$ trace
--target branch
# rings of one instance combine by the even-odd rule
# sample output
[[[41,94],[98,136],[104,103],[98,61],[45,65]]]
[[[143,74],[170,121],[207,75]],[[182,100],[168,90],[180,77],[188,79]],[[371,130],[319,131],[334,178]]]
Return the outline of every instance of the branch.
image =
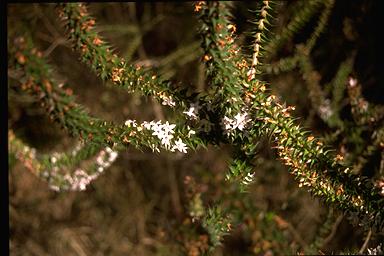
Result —
[[[270,2],[272,1],[265,0],[261,9],[259,12],[260,16],[259,20],[255,23],[257,26],[257,33],[255,33],[255,41],[253,47],[253,49],[252,62],[250,66],[251,68],[248,75],[250,75],[252,80],[256,74],[260,74],[261,72],[257,67],[260,62],[259,60],[259,56],[261,56],[261,52],[263,48],[264,47],[260,44],[265,41],[266,41],[266,39],[265,32],[269,30],[265,27],[269,24],[269,22],[267,18],[271,14],[267,12],[271,10]]]
[[[127,120],[124,124],[120,125],[90,116],[83,106],[75,103],[75,99],[71,96],[72,92],[69,88],[65,89],[54,80],[50,67],[45,61],[40,53],[33,45],[29,38],[22,37],[15,40],[14,47],[11,47],[9,60],[22,75],[22,84],[14,87],[37,98],[45,108],[51,119],[56,121],[73,136],[79,136],[82,140],[100,145],[114,147],[126,146],[130,145],[140,148],[146,147],[158,152],[161,148],[172,152],[176,150],[185,153],[187,148],[195,148],[199,145],[205,145],[202,139],[198,138],[194,131],[187,125],[177,126],[176,124],[162,123],[162,121],[156,121],[138,123],[134,120]]]
[[[246,75],[246,69],[238,67],[235,63],[241,63],[241,55],[233,55],[224,44],[221,50],[219,42],[221,35],[232,36],[228,31],[222,30],[229,25],[226,17],[230,16],[224,5],[214,2],[200,4],[202,13],[199,18],[203,21],[202,32],[207,38],[203,43],[203,47],[207,52],[211,53],[207,65],[209,81],[219,88],[218,93],[224,100],[217,112],[223,120],[223,131],[234,145],[238,145],[244,153],[251,155],[255,153],[254,143],[264,134],[271,138],[281,161],[290,168],[291,172],[299,182],[299,187],[306,187],[313,194],[336,206],[343,211],[348,212],[350,216],[359,218],[363,224],[381,229],[384,224],[384,199],[379,193],[379,189],[367,178],[352,174],[349,168],[341,164],[336,156],[321,141],[303,130],[299,125],[295,124],[295,119],[288,113],[295,107],[287,107],[279,102],[276,96],[266,92],[266,87],[264,83],[256,79],[249,79]],[[239,172],[248,165],[238,164]],[[231,113],[233,117],[228,117],[226,113]],[[234,40],[228,37],[227,41],[231,42]],[[224,49],[229,51],[223,53]],[[236,67],[238,71],[233,71]]]
[[[175,107],[176,105],[181,108],[187,107],[184,101],[188,98],[182,88],[174,86],[168,81],[164,81],[154,74],[146,70],[139,66],[128,65],[125,60],[112,53],[111,48],[96,31],[95,26],[95,19],[90,16],[85,4],[77,3],[69,3],[65,4],[59,4],[58,9],[59,17],[64,21],[68,36],[75,50],[79,52],[81,56],[81,61],[89,65],[93,71],[105,81],[110,81],[117,86],[125,89],[129,92],[137,91],[146,96],[152,96],[164,105]]]

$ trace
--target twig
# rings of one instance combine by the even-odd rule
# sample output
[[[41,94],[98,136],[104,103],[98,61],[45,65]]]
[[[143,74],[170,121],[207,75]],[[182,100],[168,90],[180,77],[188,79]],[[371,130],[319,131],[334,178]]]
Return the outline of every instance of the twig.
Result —
[[[329,235],[325,238],[321,247],[321,248],[325,246],[325,245],[329,243],[336,233],[337,229],[339,225],[343,219],[344,216],[342,215],[340,215],[336,220]]]
[[[366,249],[367,246],[372,234],[372,230],[370,229],[367,235],[364,243],[359,251],[359,254],[363,254]]]
[[[175,172],[174,166],[172,164],[170,159],[166,159],[166,164],[167,168],[169,185],[171,195],[171,202],[174,209],[175,214],[178,219],[182,218],[183,211],[180,198],[179,190],[177,182],[177,178]]]
[[[296,230],[291,223],[288,222],[288,228],[290,232],[291,232],[294,237],[294,239],[303,247],[301,248],[305,248],[307,245],[306,243],[301,236]]]
[[[60,37],[56,39],[55,39],[52,44],[48,47],[48,49],[44,51],[43,56],[45,57],[49,56],[52,51],[58,46],[61,45],[65,45],[66,43],[66,39],[65,39],[61,37]]]

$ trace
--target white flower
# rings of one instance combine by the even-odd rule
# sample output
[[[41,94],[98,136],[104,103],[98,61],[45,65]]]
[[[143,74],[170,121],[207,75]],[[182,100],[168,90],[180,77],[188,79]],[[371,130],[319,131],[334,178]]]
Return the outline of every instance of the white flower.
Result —
[[[239,130],[243,130],[244,129],[246,124],[251,120],[248,116],[248,112],[247,114],[246,112],[242,114],[238,113],[235,117],[234,122],[235,120],[235,124],[233,125],[233,129],[238,128]]]
[[[188,111],[184,111],[183,113],[187,115],[187,116],[192,118],[193,119],[197,119],[198,110],[199,108],[198,104],[191,104],[191,105]]]
[[[50,188],[51,189],[58,192],[60,191],[60,188],[58,186],[54,185],[51,185],[49,186]]]
[[[140,126],[144,128],[152,131],[152,136],[156,136],[160,141],[160,143],[162,147],[173,152],[177,150],[181,152],[186,153],[186,148],[187,150],[186,144],[183,143],[181,139],[179,139],[173,143],[174,136],[173,134],[175,133],[174,129],[176,126],[176,124],[172,124],[167,121],[166,121],[163,125],[161,120],[156,122],[155,121],[147,122],[143,122]],[[154,144],[153,143],[150,147],[154,153],[154,151],[160,152],[159,148]],[[188,127],[189,132],[188,135],[195,134],[195,131],[192,130]]]
[[[251,120],[249,117],[247,112],[242,112],[244,113],[239,113],[235,115],[234,119],[232,119],[226,116],[222,119],[222,124],[224,127],[226,135],[227,133],[228,135],[228,131],[231,131],[236,129],[237,128],[242,131],[246,127],[247,123],[251,121]]]
[[[351,87],[355,87],[357,84],[357,79],[355,79],[351,77],[350,76],[348,83],[349,81],[349,86]]]
[[[176,104],[171,97],[163,96],[161,97],[163,101],[162,104],[163,105],[167,105],[173,107],[176,105]]]
[[[112,153],[111,151],[108,161],[110,162],[114,162],[118,155],[118,153],[114,151]]]
[[[155,136],[157,136],[160,140],[166,136],[167,134],[161,129],[152,129],[153,131],[152,135]]]
[[[170,142],[173,137],[173,135],[165,134],[163,134],[161,138],[159,137],[161,139],[161,143],[166,149],[170,149],[171,147]]]
[[[80,169],[77,169],[74,173],[73,178],[72,176],[68,174],[64,176],[64,179],[70,184],[71,190],[77,191],[81,191],[85,190],[87,185],[89,185],[91,181],[97,177],[98,176],[90,176],[84,171]]]
[[[96,160],[96,162],[99,166],[103,166],[104,165],[103,154],[101,154],[105,152],[103,151],[101,151],[101,152],[98,156]]]
[[[171,135],[175,132],[174,131],[173,129],[177,126],[174,124],[170,124],[167,120],[165,124],[161,124],[161,121],[156,122],[152,121],[149,124],[145,122],[144,126],[146,129],[150,129],[154,132],[151,134],[158,137],[156,138],[160,139],[161,143],[166,149],[170,149],[171,147],[171,139],[175,136]]]
[[[142,126],[146,129],[148,130],[151,129],[152,123],[151,122],[149,123],[145,121],[140,125]]]
[[[100,151],[96,159],[96,163],[98,166],[98,170],[101,172],[99,169],[102,168],[102,169],[107,168],[115,161],[118,155],[118,153],[114,151],[109,147],[108,147],[104,150]],[[107,159],[106,157],[106,152],[108,155]]]
[[[190,107],[188,111],[184,111],[183,113],[190,117],[194,118],[193,119],[197,118],[196,111],[194,107]]]
[[[248,79],[249,80],[253,80],[255,77],[256,72],[255,68],[250,69],[247,73]]]
[[[367,249],[368,255],[382,255],[383,251],[382,252],[381,244],[379,245],[375,248]]]
[[[186,153],[187,153],[186,149],[187,150],[186,144],[182,142],[183,141],[179,138],[176,142],[175,140],[175,145],[173,147],[171,151],[173,152],[175,149],[179,151],[179,152]]]
[[[167,133],[174,133],[173,129],[177,126],[174,124],[169,124],[167,120],[166,122],[163,126],[163,128],[162,126],[164,132]]]
[[[50,159],[53,164],[55,164],[57,162],[57,158],[54,156],[52,156],[51,159]]]
[[[134,127],[138,126],[137,125],[136,120],[126,120],[124,124],[126,126],[130,127],[132,125]]]
[[[189,130],[188,134],[188,138],[190,138],[190,136],[195,134],[197,133],[193,130]],[[190,129],[189,126],[188,128]]]
[[[161,121],[156,122],[152,121],[147,126],[147,127],[156,133],[156,134],[152,134],[155,135],[158,133],[162,131],[163,125],[162,126]]]

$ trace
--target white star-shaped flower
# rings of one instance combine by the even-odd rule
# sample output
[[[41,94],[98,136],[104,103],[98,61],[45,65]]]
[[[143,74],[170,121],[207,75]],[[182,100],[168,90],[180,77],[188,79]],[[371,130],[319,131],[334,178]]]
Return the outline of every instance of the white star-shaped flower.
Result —
[[[179,152],[186,153],[187,153],[187,147],[185,143],[183,143],[183,141],[179,138],[176,142],[175,140],[175,145],[173,146],[172,151],[176,150],[175,149],[179,151]]]
[[[163,128],[164,133],[168,134],[169,133],[174,133],[173,129],[177,126],[174,124],[169,124],[167,120],[166,122],[163,126],[162,128]]]
[[[243,114],[238,113],[234,118],[235,118],[234,122],[233,129],[238,128],[239,130],[243,130],[244,129],[246,124],[250,121],[250,118],[248,118],[248,114],[247,113],[243,113]]]
[[[197,111],[195,107],[191,106],[188,111],[184,111],[183,113],[187,115],[187,116],[192,118],[195,119],[197,118]]]

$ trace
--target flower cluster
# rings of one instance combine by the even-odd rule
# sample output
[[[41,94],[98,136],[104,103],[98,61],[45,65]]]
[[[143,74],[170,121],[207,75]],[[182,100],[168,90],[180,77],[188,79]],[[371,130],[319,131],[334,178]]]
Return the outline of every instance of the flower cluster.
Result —
[[[95,173],[92,175],[88,175],[85,171],[81,169],[77,169],[74,173],[73,175],[67,174],[64,176],[64,180],[68,183],[70,184],[69,190],[76,191],[84,191],[89,184],[98,177],[99,173]],[[59,190],[59,187],[55,186],[50,186],[50,188],[55,190]]]
[[[138,127],[148,130],[152,131],[152,135],[157,137],[160,141],[161,145],[167,150],[174,152],[177,150],[183,153],[187,153],[187,147],[185,143],[180,138],[174,142],[174,128],[177,126],[174,124],[170,124],[167,120],[163,125],[161,120],[157,121],[158,122],[152,121],[149,122],[145,121]],[[136,121],[128,120],[124,123],[128,126],[132,125],[133,127],[137,127]],[[152,150],[155,151],[160,152],[159,148],[155,145],[152,145]],[[196,133],[194,131],[190,130],[188,135]]]
[[[162,124],[161,120],[156,122],[155,121],[147,122],[143,122],[142,126],[146,129],[152,131],[152,135],[158,137],[165,149],[170,150],[171,150],[171,141],[173,138],[174,131],[173,129],[177,126],[174,124],[170,124],[167,120],[165,124]]]
[[[107,149],[101,151],[96,159],[97,166],[97,171],[101,173],[104,169],[109,167],[116,159],[118,155],[119,154],[115,151],[114,151],[109,147],[105,148]]]
[[[379,245],[375,248],[371,248],[367,249],[367,254],[370,255],[382,255],[383,253],[383,251],[381,247],[382,244]]]
[[[60,186],[54,181],[60,181],[59,167],[55,165],[52,169],[50,173],[51,179],[51,183],[49,187],[53,190],[60,191],[61,189],[75,191],[84,191],[89,184],[94,180],[107,168],[117,159],[118,153],[114,151],[109,147],[104,150],[102,150],[97,154],[95,168],[97,171],[92,172],[92,174],[80,168],[76,169],[72,175],[68,173],[63,176],[64,186]],[[51,163],[55,164],[58,158],[60,158],[59,154],[55,153],[50,159]]]
[[[226,116],[222,119],[222,125],[224,129],[225,134],[229,134],[229,132],[234,130],[236,129],[240,129],[238,130],[243,131],[247,126],[247,125],[251,120],[248,113],[247,112],[243,112],[235,115],[233,119]]]
[[[176,102],[173,100],[172,96],[169,96],[164,93],[159,93],[157,94],[162,101],[162,105],[171,106],[169,107],[174,107],[176,106]]]
[[[41,167],[39,163],[36,158],[36,149],[23,144],[17,139],[13,133],[14,132],[9,132],[9,143],[10,151],[17,152],[16,154],[16,158],[20,160],[28,170],[35,174],[39,174]],[[19,150],[14,150],[17,149]]]
[[[187,153],[187,145],[183,142],[181,138],[176,139],[174,135],[175,133],[174,129],[176,126],[176,124],[171,124],[167,121],[163,124],[161,120],[157,121],[151,121],[149,122],[145,121],[140,124],[137,124],[136,120],[125,120],[125,126],[135,128],[139,132],[145,129],[151,131],[151,135],[157,137],[160,141],[161,146],[165,149],[172,152],[178,151],[183,153]],[[154,151],[161,152],[159,148],[154,142],[148,146]],[[187,125],[188,131],[187,135],[189,139],[193,135],[197,133],[188,126]],[[132,131],[131,131],[131,133],[137,133]]]
[[[374,111],[375,107],[371,106],[367,100],[363,97],[362,92],[362,86],[358,83],[357,79],[350,77],[348,81],[348,85],[347,90],[349,98],[351,105],[351,110],[353,117],[357,123],[361,125],[364,124],[372,124],[376,120],[381,118],[378,117],[382,115],[377,116]],[[381,112],[383,111],[378,111]]]

